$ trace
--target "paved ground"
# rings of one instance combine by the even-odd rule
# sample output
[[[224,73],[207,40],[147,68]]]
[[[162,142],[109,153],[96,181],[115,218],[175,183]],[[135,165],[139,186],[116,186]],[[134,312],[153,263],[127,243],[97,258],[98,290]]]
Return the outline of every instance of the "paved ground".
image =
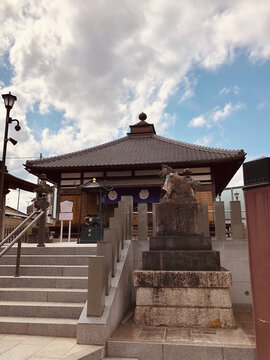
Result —
[[[138,342],[149,342],[153,343],[157,342],[190,345],[224,346],[235,348],[255,348],[255,339],[252,318],[252,313],[249,307],[239,307],[235,309],[235,314],[237,322],[237,329],[197,329],[153,327],[132,325],[132,318],[129,318],[126,323],[122,324],[117,330],[111,338],[115,341],[124,340]],[[77,339],[35,336],[11,335],[0,334],[0,360],[35,360],[64,359],[72,354],[95,351],[100,348],[99,346],[79,345],[75,344]]]
[[[191,345],[200,345],[217,346],[236,347],[255,348],[255,337],[254,333],[252,312],[250,306],[237,306],[234,310],[237,326],[235,329],[203,329],[181,328],[156,327],[144,326],[136,326],[132,324],[132,317],[125,323],[118,327],[117,331],[112,335],[111,340],[116,341],[153,342],[169,343]]]
[[[11,335],[0,334],[0,360],[23,360],[27,359],[32,360],[64,359],[72,355],[78,354],[82,355],[83,353],[87,354],[100,348],[99,346],[85,345],[76,345],[76,339],[37,336]]]
[[[71,240],[69,243],[66,239],[62,241],[64,242],[56,241],[52,243],[45,243],[45,247],[85,247],[95,247],[98,245],[95,243],[89,243],[77,244],[77,242],[75,239],[71,239]],[[37,243],[22,243],[22,247],[26,248],[30,248],[32,247],[36,248],[37,247]],[[12,246],[17,248],[17,244],[16,244]]]

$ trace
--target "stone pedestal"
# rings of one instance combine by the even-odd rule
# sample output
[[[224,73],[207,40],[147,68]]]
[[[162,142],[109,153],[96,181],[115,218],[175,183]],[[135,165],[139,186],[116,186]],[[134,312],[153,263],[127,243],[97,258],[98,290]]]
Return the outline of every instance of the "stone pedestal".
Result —
[[[232,309],[231,297],[229,288],[232,286],[232,274],[224,269],[220,271],[154,271],[136,270],[134,274],[135,285],[137,289],[135,319],[135,324],[154,326],[189,327],[207,327],[211,328],[220,327],[226,328],[235,326],[235,322]]]
[[[203,212],[202,208],[198,205],[197,201],[189,198],[182,198],[181,201],[173,200],[168,200],[157,204],[156,209],[156,236],[167,236],[169,235],[176,236],[184,234],[203,234]]]
[[[193,327],[234,327],[235,325],[229,288],[232,284],[231,273],[220,267],[220,255],[218,251],[213,251],[211,238],[203,236],[203,220],[202,208],[195,200],[183,199],[167,201],[156,205],[156,220],[157,228],[155,237],[150,238],[149,250],[142,253],[142,270],[136,270],[134,274],[134,281],[137,288],[135,320],[135,324],[154,326]]]

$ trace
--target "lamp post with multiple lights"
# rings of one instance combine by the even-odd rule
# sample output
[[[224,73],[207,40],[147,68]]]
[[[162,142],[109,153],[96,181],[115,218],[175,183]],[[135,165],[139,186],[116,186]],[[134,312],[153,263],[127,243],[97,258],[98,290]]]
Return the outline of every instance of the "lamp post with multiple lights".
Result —
[[[3,94],[2,97],[4,100],[4,104],[6,108],[6,116],[4,136],[3,146],[2,159],[0,178],[0,239],[2,239],[4,234],[4,216],[5,194],[4,181],[6,157],[7,145],[8,141],[10,141],[13,145],[17,145],[17,141],[10,137],[8,139],[8,130],[9,126],[12,122],[16,122],[15,129],[18,132],[21,128],[17,119],[12,119],[10,116],[10,112],[17,98],[9,92],[8,94]]]

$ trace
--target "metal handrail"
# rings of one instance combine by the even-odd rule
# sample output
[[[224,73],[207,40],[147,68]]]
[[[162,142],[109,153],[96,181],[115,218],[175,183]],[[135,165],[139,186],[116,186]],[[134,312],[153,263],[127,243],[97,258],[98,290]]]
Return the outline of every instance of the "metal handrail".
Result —
[[[44,216],[44,211],[39,211],[41,210],[34,212],[39,212],[39,215],[31,221],[31,223],[27,225],[27,227],[10,242],[3,250],[0,254],[0,258],[17,242],[18,242],[17,253],[16,266],[15,273],[15,277],[19,277],[20,275],[19,271],[20,267],[21,246],[21,238],[28,230],[28,229],[36,223],[43,214]],[[13,230],[13,234],[18,231],[21,227],[20,225],[15,229],[16,231],[14,232]],[[1,245],[5,239],[5,243],[8,239],[8,237],[6,237],[1,243]],[[31,214],[27,219],[32,218],[30,217],[34,214]]]
[[[37,213],[41,212],[38,210],[34,210],[22,223],[17,226],[18,227],[14,229],[11,233],[7,235],[7,237],[3,239],[0,243],[0,247],[6,242],[8,242],[6,241],[15,234],[30,218],[31,220],[31,217]]]

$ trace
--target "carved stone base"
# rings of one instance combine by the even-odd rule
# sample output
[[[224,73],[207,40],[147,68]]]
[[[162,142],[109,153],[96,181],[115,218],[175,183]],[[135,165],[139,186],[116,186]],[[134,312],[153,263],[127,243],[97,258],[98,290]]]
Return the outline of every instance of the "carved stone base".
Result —
[[[232,273],[226,270],[223,267],[221,271],[157,271],[135,270],[134,273],[134,287],[149,287],[180,288],[184,287],[189,288],[230,288],[232,285]]]
[[[139,306],[164,307],[166,306],[173,307],[190,307],[197,308],[195,307],[214,308],[232,308],[231,297],[229,289],[203,288],[144,288],[140,287],[142,288],[137,288],[136,305]]]
[[[167,307],[138,306],[136,307],[134,323],[136,325],[158,326],[179,327],[206,328],[231,328],[236,326],[232,309],[216,308],[180,307]]]
[[[137,288],[135,317],[134,323],[138,325],[184,327],[215,327],[230,328],[235,327],[235,322],[232,307],[231,297],[229,288],[231,285],[231,273],[225,270],[221,271],[153,271],[137,270],[134,274],[135,285]]]
[[[186,199],[177,199],[173,200],[169,200],[159,203],[156,208],[156,236],[176,236],[184,234],[203,234],[203,220],[202,207],[195,201],[188,200],[184,201]]]
[[[142,325],[155,326],[186,327],[225,327],[234,327],[235,325],[229,288],[232,284],[231,274],[220,267],[220,255],[218,251],[212,250],[211,239],[204,236],[203,209],[195,199],[179,197],[179,198],[163,201],[156,206],[156,236],[150,239],[150,250],[142,253],[142,270],[134,271],[134,283],[137,288],[136,309],[134,323]]]

